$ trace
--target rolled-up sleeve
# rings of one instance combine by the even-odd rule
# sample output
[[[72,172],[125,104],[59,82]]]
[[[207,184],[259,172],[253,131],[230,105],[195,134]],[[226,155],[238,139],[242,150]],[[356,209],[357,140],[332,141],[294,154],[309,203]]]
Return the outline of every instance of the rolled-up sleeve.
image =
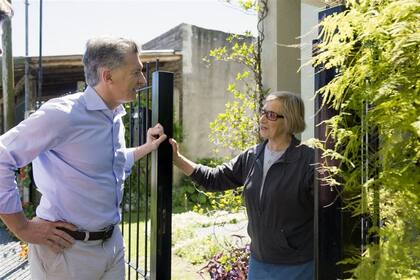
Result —
[[[131,173],[132,168],[134,164],[134,152],[136,148],[135,147],[133,148],[126,148],[125,151],[126,161],[124,167],[125,174],[125,178],[127,178]]]
[[[17,169],[26,165],[39,155],[43,151],[55,145],[59,140],[59,128],[66,124],[61,121],[63,114],[57,111],[55,105],[45,105],[40,109],[18,125],[7,132],[0,137],[0,213],[6,214],[15,213],[22,211],[19,192],[17,186],[15,173]]]

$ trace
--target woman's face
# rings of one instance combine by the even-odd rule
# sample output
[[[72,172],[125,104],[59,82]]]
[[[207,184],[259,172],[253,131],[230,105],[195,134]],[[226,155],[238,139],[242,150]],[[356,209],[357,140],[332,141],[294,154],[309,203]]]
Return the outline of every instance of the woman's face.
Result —
[[[259,121],[260,125],[260,136],[265,139],[271,140],[282,135],[287,133],[286,123],[284,116],[282,112],[283,106],[283,102],[276,99],[274,100],[267,101],[263,107],[260,117]]]

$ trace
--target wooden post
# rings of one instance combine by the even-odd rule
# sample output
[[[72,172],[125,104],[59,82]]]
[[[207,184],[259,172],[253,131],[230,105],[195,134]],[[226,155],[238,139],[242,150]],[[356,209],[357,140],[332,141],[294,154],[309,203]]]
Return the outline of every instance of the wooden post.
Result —
[[[11,128],[15,125],[15,105],[14,82],[14,69],[12,51],[12,43],[11,20],[6,18],[3,23],[3,27],[2,44],[3,48],[2,65],[2,69],[3,99],[3,113],[4,119],[3,123],[5,132]]]
[[[26,86],[26,77],[25,79],[25,102],[28,100],[28,108],[26,112],[25,110],[25,119],[36,110],[35,98],[34,98],[36,90],[36,77],[35,77],[31,74],[29,74],[27,78],[28,79],[28,83]],[[27,96],[27,98],[29,99],[26,99],[26,94]]]

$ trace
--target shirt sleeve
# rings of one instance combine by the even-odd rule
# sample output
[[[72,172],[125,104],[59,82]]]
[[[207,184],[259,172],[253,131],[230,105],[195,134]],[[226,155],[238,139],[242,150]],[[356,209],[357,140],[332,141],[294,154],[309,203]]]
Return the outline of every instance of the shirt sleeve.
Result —
[[[125,149],[126,159],[125,166],[124,164],[125,178],[126,178],[131,174],[132,168],[134,164],[134,150],[137,148],[133,147],[135,148],[127,148]]]
[[[65,126],[64,120],[65,112],[60,110],[60,105],[52,102],[49,105],[48,102],[28,118],[13,128],[8,131],[0,137],[0,213],[6,214],[15,213],[22,211],[19,193],[17,186],[15,172],[19,168],[28,164],[42,152],[52,148],[59,143],[62,136],[60,133],[61,128]]]

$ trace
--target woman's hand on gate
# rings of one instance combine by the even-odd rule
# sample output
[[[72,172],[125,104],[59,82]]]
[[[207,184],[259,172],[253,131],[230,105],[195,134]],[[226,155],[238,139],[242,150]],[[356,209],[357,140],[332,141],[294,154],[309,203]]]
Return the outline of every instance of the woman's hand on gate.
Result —
[[[178,167],[182,172],[188,176],[190,176],[193,172],[197,164],[188,159],[179,153],[178,145],[175,139],[170,138],[169,141],[172,147],[173,153],[173,161],[174,165]]]
[[[180,157],[182,155],[179,152],[178,144],[176,140],[172,138],[170,138],[169,141],[170,145],[171,143],[173,154],[173,161],[176,165],[176,163]]]

